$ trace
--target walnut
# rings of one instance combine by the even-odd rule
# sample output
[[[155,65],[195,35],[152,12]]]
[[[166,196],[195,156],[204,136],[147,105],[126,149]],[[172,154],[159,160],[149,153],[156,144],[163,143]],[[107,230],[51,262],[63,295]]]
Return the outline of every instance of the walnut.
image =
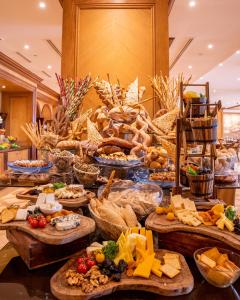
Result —
[[[99,283],[97,279],[90,279],[90,283],[91,283],[93,287],[98,287],[99,285]]]
[[[94,288],[92,284],[90,283],[84,283],[86,282],[82,283],[82,290],[84,293],[88,293],[92,292]]]
[[[98,279],[99,283],[104,285],[105,284],[107,283],[109,279],[107,275],[100,275]]]
[[[67,280],[68,284],[72,286],[73,285],[77,285],[78,283],[78,278],[76,277],[69,277]]]
[[[75,271],[71,269],[70,269],[68,270],[67,271],[65,275],[67,277],[65,278],[72,277],[70,276],[74,275]]]

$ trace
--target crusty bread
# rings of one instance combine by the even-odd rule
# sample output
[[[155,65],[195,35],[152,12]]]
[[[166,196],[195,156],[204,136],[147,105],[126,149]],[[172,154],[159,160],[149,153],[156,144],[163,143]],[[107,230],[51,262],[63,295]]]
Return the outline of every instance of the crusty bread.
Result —
[[[135,213],[130,205],[129,204],[124,207],[126,208],[122,208],[122,215],[124,220],[128,226],[129,227],[134,227],[138,225],[138,221]]]
[[[57,148],[62,149],[60,150],[67,149],[79,149],[80,145],[80,142],[75,140],[64,140],[66,141],[62,141],[58,142],[58,143],[56,147]]]
[[[121,216],[116,212],[112,209],[107,208],[107,207],[102,206],[98,208],[98,210],[100,217],[111,223],[122,226],[127,227],[125,222]]]

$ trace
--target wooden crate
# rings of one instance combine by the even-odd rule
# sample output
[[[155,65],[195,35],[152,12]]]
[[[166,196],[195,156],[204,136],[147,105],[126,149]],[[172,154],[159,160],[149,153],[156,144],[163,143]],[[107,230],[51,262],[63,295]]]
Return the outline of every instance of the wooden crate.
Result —
[[[32,237],[28,234],[18,230],[12,229],[7,231],[7,237],[19,254],[29,269],[34,269],[57,262],[66,259],[70,257],[81,250],[85,248],[91,243],[92,235],[88,235],[84,237],[63,245],[53,245],[45,244]]]

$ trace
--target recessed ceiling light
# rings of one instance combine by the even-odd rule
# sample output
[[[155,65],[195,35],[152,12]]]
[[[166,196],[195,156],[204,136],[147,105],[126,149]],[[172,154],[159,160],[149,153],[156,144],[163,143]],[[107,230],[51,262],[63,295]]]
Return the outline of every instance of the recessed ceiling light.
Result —
[[[28,44],[25,44],[24,47],[24,49],[28,50],[30,47]]]
[[[200,77],[200,80],[204,79],[202,78],[204,77]]]
[[[208,46],[208,49],[212,49],[213,48],[213,44],[208,44],[207,48]]]
[[[44,9],[46,8],[46,3],[42,1],[40,1],[39,4],[39,8]]]
[[[223,65],[223,63],[219,63],[219,66],[222,67]]]
[[[4,85],[2,85],[2,88],[5,89],[7,87]]]
[[[52,66],[50,65],[47,66],[48,69],[52,69]]]
[[[196,5],[196,1],[192,1],[194,0],[190,1],[189,2],[189,6],[191,7],[195,7]]]
[[[236,54],[240,54],[240,50],[238,50],[237,49]]]
[[[190,69],[192,69],[192,66],[190,65],[187,67]]]
[[[237,78],[238,81],[240,81],[240,78]]]

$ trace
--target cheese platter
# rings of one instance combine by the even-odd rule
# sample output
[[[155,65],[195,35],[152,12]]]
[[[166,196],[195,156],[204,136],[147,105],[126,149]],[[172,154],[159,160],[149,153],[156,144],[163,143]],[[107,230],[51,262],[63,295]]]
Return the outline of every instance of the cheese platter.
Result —
[[[179,221],[180,220],[175,220],[171,221],[166,219],[165,215],[158,215],[157,213],[153,213],[146,219],[145,226],[150,229],[160,233],[181,232],[187,232],[199,234],[216,239],[234,248],[240,252],[240,236],[232,232],[226,230],[222,230],[215,226],[207,226],[203,224],[196,226],[192,226],[186,225]]]
[[[60,204],[61,204],[65,207],[73,208],[77,208],[85,205],[88,204],[90,199],[94,198],[95,194],[94,193],[84,189],[83,186],[79,185],[64,185],[57,189],[54,189],[54,193],[58,200]],[[37,200],[38,196],[44,189],[48,187],[52,188],[56,183],[54,184],[50,184],[32,188],[24,191],[22,191],[16,194],[17,199],[22,199],[31,200],[34,204]]]
[[[133,227],[126,232],[121,234],[117,242],[110,241],[106,241],[101,244],[95,242],[69,261],[52,277],[50,282],[51,290],[55,297],[62,300],[69,299],[80,299],[85,300],[105,296],[113,293],[119,290],[135,290],[146,291],[166,296],[175,296],[187,294],[192,291],[194,284],[193,277],[184,257],[178,253],[161,249],[154,249],[152,235],[152,231],[144,228],[139,229]]]
[[[69,243],[91,233],[95,231],[95,221],[90,218],[84,216],[80,216],[80,226],[76,227],[72,229],[64,230],[57,230],[48,223],[45,228],[32,228],[28,221],[14,221],[4,224],[0,221],[0,230],[7,230],[16,229],[27,233],[38,240],[44,243],[54,245],[60,245]]]

